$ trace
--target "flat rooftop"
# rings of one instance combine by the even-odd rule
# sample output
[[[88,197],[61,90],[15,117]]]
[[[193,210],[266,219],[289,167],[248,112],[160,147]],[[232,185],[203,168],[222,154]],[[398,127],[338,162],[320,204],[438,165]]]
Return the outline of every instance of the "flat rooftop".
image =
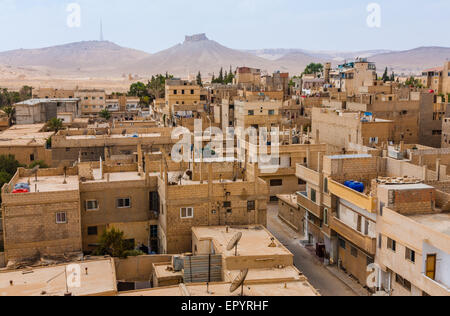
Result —
[[[290,205],[297,207],[297,194],[287,195],[289,194],[283,194],[281,195],[277,195],[277,198],[284,202],[289,204]]]
[[[123,138],[154,138],[161,137],[161,133],[136,134],[138,133],[134,134],[129,134],[121,135],[123,134],[102,135],[76,135],[66,136],[66,139],[81,140],[94,139],[107,137],[116,139]]]
[[[217,253],[225,257],[234,257],[235,250],[228,251],[227,246],[230,241],[236,234],[240,232],[243,234],[238,246],[238,255],[242,257],[244,256],[279,255],[291,255],[291,252],[286,248],[267,230],[262,226],[250,226],[241,228],[237,227],[229,228],[228,233],[226,231],[226,227],[193,227],[192,231],[198,239],[199,241],[206,240],[213,240]],[[275,247],[268,247],[272,242],[271,238],[274,238]]]
[[[300,296],[319,296],[318,292],[314,290],[307,281],[290,281],[292,282],[268,283],[245,284],[244,289],[244,296],[253,297],[265,297]],[[219,296],[236,297],[240,296],[241,291],[237,289],[234,293],[230,293],[230,289],[231,283],[211,283],[209,286],[209,291],[208,293],[206,284],[190,284],[185,286],[190,296]],[[118,295],[121,296],[167,296],[171,297],[180,296],[184,296],[184,292],[181,285],[176,286],[139,291],[125,292]]]
[[[30,106],[42,103],[46,103],[65,102],[77,102],[81,100],[78,98],[40,98],[42,99],[36,98],[38,99],[29,99],[15,104],[18,105],[28,105]]]
[[[45,144],[46,140],[54,134],[54,132],[41,132],[45,125],[46,124],[32,124],[28,125],[15,125],[4,131],[0,133],[0,147],[23,146],[28,146],[37,145],[41,146]]]
[[[450,213],[440,213],[436,214],[430,214],[418,215],[406,216],[409,218],[421,224],[429,227],[433,229],[434,230],[447,235],[450,236]]]
[[[103,173],[103,179],[101,175],[101,171],[98,167],[97,169],[93,169],[94,180],[89,180],[85,181],[85,183],[106,182],[108,182],[108,176],[109,178],[109,182],[131,181],[137,181],[142,180],[144,179],[144,175],[138,175],[140,174],[136,171],[126,172],[121,172]],[[157,175],[160,173],[156,173],[153,175]]]
[[[425,184],[419,183],[415,184],[395,184],[391,185],[387,184],[379,185],[379,187],[387,188],[387,189],[399,191],[402,190],[417,190],[434,189],[434,187]]]
[[[352,155],[338,155],[328,156],[329,158],[333,160],[344,159],[355,159],[368,158],[372,158],[372,155],[368,154],[354,154]]]
[[[62,296],[66,293],[66,268],[69,264],[40,268],[11,271],[0,271],[0,296]],[[97,260],[71,263],[75,265],[79,265],[81,274],[80,287],[75,286],[69,287],[69,291],[74,296],[101,295],[114,295],[117,291],[116,283],[115,268],[113,259],[103,259]],[[67,271],[70,275],[70,266]],[[11,280],[13,284],[10,284]]]
[[[177,272],[172,270],[167,269],[173,266],[172,265],[171,263],[163,263],[161,264],[153,264],[154,272],[157,278],[160,280],[180,279],[180,277],[182,281],[184,274],[182,271]]]
[[[283,281],[285,282],[289,280],[292,281],[307,281],[306,277],[299,271],[293,266],[289,266],[285,267],[277,268],[257,269],[253,269],[249,270],[246,280],[251,281],[272,281],[277,280],[281,282]],[[231,282],[235,280],[241,271],[231,271],[227,270],[224,275],[225,281]]]
[[[34,176],[30,175],[30,177],[22,177],[14,184],[21,183],[28,183],[30,180],[30,193],[43,192],[75,191],[79,189],[79,181],[78,176],[68,176],[65,178],[66,184],[64,184],[64,175],[54,176],[38,176],[36,181]]]

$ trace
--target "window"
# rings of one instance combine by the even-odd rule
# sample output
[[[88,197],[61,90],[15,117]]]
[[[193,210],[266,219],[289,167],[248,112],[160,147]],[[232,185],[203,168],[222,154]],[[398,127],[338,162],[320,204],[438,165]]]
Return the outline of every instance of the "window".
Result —
[[[230,201],[227,201],[223,202],[223,207],[226,208],[230,208],[232,204],[231,203]]]
[[[247,210],[250,211],[254,211],[256,208],[255,201],[247,201]]]
[[[195,94],[194,93],[194,90],[191,90],[191,95]]]
[[[120,198],[116,200],[117,202],[117,208],[130,208],[131,206],[131,202],[130,198]]]
[[[323,216],[324,220],[323,219],[324,224],[328,226],[328,209],[326,208],[325,207]]]
[[[278,200],[277,196],[270,196],[270,202],[278,202],[279,198]]]
[[[382,247],[382,236],[383,235],[379,234],[378,239],[378,248],[381,249]]]
[[[275,111],[274,110],[270,110],[269,109],[268,114],[271,116],[275,115]]]
[[[185,90],[182,90],[182,95],[186,94],[185,93]]]
[[[317,200],[316,191],[317,190],[311,189],[311,202],[312,200],[315,204]]]
[[[150,228],[150,237],[153,238],[157,238],[158,236],[158,226],[156,225],[151,225]]]
[[[415,263],[415,251],[412,250],[408,248],[406,248],[405,255],[405,259],[406,259],[414,263]]]
[[[387,241],[387,248],[390,249],[395,252],[396,250],[396,241],[391,239],[392,238],[388,238]]]
[[[304,180],[300,179],[298,179],[298,185],[306,185],[306,182]]]
[[[351,255],[356,258],[358,257],[358,251],[355,247],[351,247]]]
[[[346,243],[343,239],[339,239],[339,244],[340,248],[344,249],[345,251],[346,247]]]
[[[59,224],[66,224],[67,222],[67,216],[66,212],[60,212],[56,213],[56,223]]]
[[[86,201],[86,209],[87,211],[98,210],[99,208],[99,204],[97,200],[90,200]]]
[[[396,274],[396,283],[400,284],[400,285],[406,289],[406,290],[411,291],[411,283],[407,280],[400,276],[401,275]]]
[[[177,95],[177,90],[174,90],[173,93],[175,95]]]
[[[34,161],[35,159],[35,158],[34,154],[30,154],[30,161]]]
[[[270,186],[274,187],[275,186],[282,186],[283,184],[283,183],[282,179],[272,179],[274,180],[270,180]]]
[[[324,180],[324,191],[325,193],[329,193],[328,188],[328,178],[325,177]]]
[[[253,110],[249,110],[248,113],[249,116],[253,116],[254,115],[254,111]]]
[[[98,235],[98,230],[97,226],[91,226],[93,227],[88,227],[88,235],[91,236]]]
[[[367,237],[369,234],[369,226],[370,224],[368,220],[365,220],[365,228],[364,233]]]
[[[357,217],[357,230],[358,232],[362,232],[362,217],[363,216],[359,215]]]
[[[194,216],[194,209],[192,207],[188,207],[186,208],[181,208],[180,211],[180,217],[183,218],[193,218]]]

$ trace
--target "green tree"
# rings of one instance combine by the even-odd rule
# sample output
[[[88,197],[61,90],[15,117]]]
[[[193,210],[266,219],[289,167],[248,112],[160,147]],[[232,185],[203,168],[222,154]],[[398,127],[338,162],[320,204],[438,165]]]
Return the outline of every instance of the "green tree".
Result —
[[[128,256],[135,256],[143,254],[142,252],[133,250],[134,245],[129,244],[124,238],[124,232],[116,229],[112,228],[109,230],[105,230],[100,238],[99,242],[99,246],[94,254],[99,256],[108,255],[112,257],[121,258],[125,258]]]
[[[46,169],[50,167],[43,161],[41,160],[39,161],[35,161],[31,163],[28,167],[28,169],[32,169],[37,166],[38,166],[42,169]]]
[[[386,66],[384,73],[382,77],[383,82],[385,82],[389,81],[388,69]]]
[[[223,83],[224,81],[223,68],[221,68],[219,72],[219,75],[217,79],[218,83]]]
[[[99,116],[103,118],[108,121],[108,119],[109,121],[111,117],[111,113],[106,109],[103,109],[99,114]]]
[[[319,63],[309,63],[311,64],[307,65],[303,73],[304,74],[308,75],[310,74],[314,74],[321,73],[323,70],[323,65]]]
[[[1,109],[4,111],[8,118],[8,121],[9,125],[12,125],[13,121],[14,121],[15,109],[13,106],[6,106]]]
[[[201,77],[201,72],[199,71],[196,78],[197,85],[202,86],[203,86],[202,75]]]
[[[0,155],[0,189],[5,183],[9,183],[19,167],[23,167],[16,159],[14,155]]]
[[[55,118],[53,118],[49,120],[46,125],[47,129],[47,130],[57,132],[63,128],[63,122],[61,119]]]

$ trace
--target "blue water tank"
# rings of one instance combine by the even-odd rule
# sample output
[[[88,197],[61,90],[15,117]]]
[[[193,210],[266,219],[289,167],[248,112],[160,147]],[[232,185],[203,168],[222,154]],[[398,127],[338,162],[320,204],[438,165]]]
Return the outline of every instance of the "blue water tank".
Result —
[[[365,188],[364,184],[360,182],[352,181],[347,181],[343,184],[347,187],[358,192],[363,193]]]

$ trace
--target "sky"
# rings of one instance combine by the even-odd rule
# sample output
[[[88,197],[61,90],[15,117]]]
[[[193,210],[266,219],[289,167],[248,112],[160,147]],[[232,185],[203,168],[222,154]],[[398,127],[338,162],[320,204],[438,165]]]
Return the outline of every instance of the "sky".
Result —
[[[24,48],[38,48],[86,40],[98,40],[100,36],[100,19],[103,24],[104,39],[128,47],[154,53],[182,42],[187,34],[206,33],[209,38],[233,49],[296,48],[316,50],[350,51],[376,49],[403,50],[423,46],[441,46],[450,47],[450,0],[340,0],[220,0],[46,0],[0,0],[0,51]],[[76,4],[77,11],[67,11],[70,4]],[[78,25],[75,17],[80,17]]]

